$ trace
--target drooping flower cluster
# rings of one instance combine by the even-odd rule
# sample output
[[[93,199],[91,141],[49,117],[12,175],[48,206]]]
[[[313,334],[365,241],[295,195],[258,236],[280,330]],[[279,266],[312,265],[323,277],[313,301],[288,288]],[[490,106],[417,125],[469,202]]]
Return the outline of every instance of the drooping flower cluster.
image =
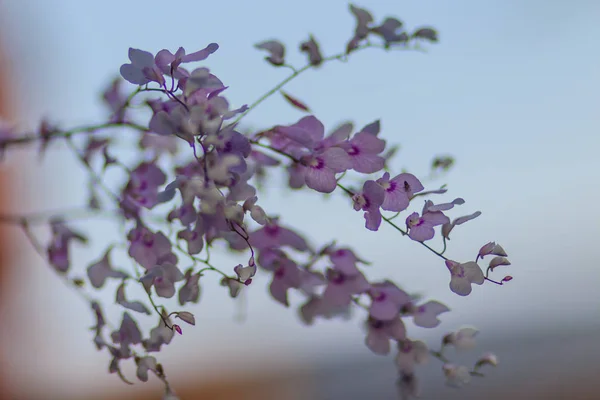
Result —
[[[445,213],[466,202],[461,197],[446,203],[435,203],[426,197],[446,193],[445,188],[426,190],[422,182],[410,172],[391,173],[388,162],[396,150],[388,147],[378,119],[357,130],[350,121],[328,131],[316,115],[309,114],[292,123],[280,123],[259,132],[244,132],[239,122],[253,108],[231,105],[225,96],[228,87],[205,66],[189,70],[181,65],[204,61],[219,48],[215,42],[189,55],[181,46],[174,54],[164,48],[155,54],[137,49],[129,49],[129,61],[119,69],[124,80],[139,87],[129,96],[122,92],[121,81],[114,81],[102,95],[111,113],[105,127],[127,127],[139,133],[140,157],[125,164],[113,154],[113,141],[99,133],[97,126],[65,132],[46,123],[31,138],[42,142],[42,150],[54,139],[65,137],[84,168],[90,172],[90,212],[104,211],[98,192],[105,192],[106,201],[111,201],[126,234],[122,242],[113,243],[85,269],[92,288],[101,290],[108,280],[120,280],[114,299],[124,310],[119,328],[107,334],[107,324],[99,302],[90,302],[96,320],[94,342],[98,349],[106,349],[111,355],[109,370],[127,381],[118,364],[124,360],[134,359],[138,380],[147,381],[151,372],[165,383],[165,398],[175,398],[161,365],[153,355],[185,330],[172,321],[174,317],[192,326],[197,322],[191,311],[169,311],[155,301],[176,298],[180,307],[200,302],[200,283],[208,273],[215,272],[232,298],[251,285],[256,274],[270,275],[269,291],[274,301],[291,308],[290,292],[296,292],[305,298],[298,308],[299,317],[309,325],[316,320],[350,316],[351,309],[364,308],[365,345],[375,354],[388,354],[396,344],[400,392],[404,397],[418,394],[415,367],[432,355],[444,361],[443,371],[450,382],[466,383],[484,365],[496,365],[495,355],[486,355],[478,361],[472,371],[448,362],[441,352],[431,352],[423,342],[407,337],[406,320],[421,328],[434,328],[441,323],[439,316],[451,310],[436,300],[421,301],[389,280],[371,281],[363,271],[364,261],[355,250],[338,245],[335,237],[329,243],[315,246],[281,217],[274,216],[260,206],[260,186],[273,168],[285,168],[290,189],[308,188],[320,194],[339,192],[350,198],[345,209],[363,212],[366,229],[377,232],[384,222],[441,257],[450,273],[450,290],[464,297],[472,292],[472,284],[482,285],[486,280],[500,285],[513,279],[508,275],[499,282],[487,277],[496,267],[511,265],[503,248],[493,242],[483,245],[474,261],[456,262],[445,257],[446,243],[455,227],[481,215],[480,211],[451,220]],[[292,67],[295,77],[305,70],[369,47],[412,49],[424,41],[437,42],[437,31],[426,26],[409,33],[398,19],[387,17],[377,26],[370,12],[353,5],[349,9],[356,18],[356,28],[343,53],[326,58],[313,35],[298,47],[308,58],[307,66],[299,70],[285,63],[285,45],[274,39],[255,45],[270,54],[265,58],[271,65]],[[86,237],[70,228],[62,218],[47,219],[53,236],[44,250],[49,264],[81,291],[85,287],[69,257],[70,243],[85,243]],[[210,252],[220,240],[244,262],[224,268],[210,262]],[[143,95],[159,92],[161,96],[145,98],[142,103],[151,114],[149,120],[136,124],[131,104]],[[112,265],[111,253],[123,245],[136,268],[131,271]],[[462,330],[444,337],[442,346],[465,347],[474,332]],[[102,175],[110,167],[124,172],[124,182],[116,191],[105,184]],[[159,323],[145,336],[138,326],[135,317],[156,313]],[[22,138],[10,142],[14,131],[0,127],[0,151],[10,145],[28,142]],[[126,289],[137,284],[145,290],[148,302],[130,298]],[[284,99],[300,111],[310,113],[308,105],[283,91]],[[444,248],[438,252],[426,243],[434,238],[439,227]],[[76,132],[88,133],[82,150],[71,137]],[[16,218],[31,239],[31,219]],[[479,259],[493,255],[485,274],[478,265]],[[93,159],[102,155],[102,174],[93,169]],[[405,211],[405,228],[392,221]],[[360,181],[356,190],[342,180],[352,178]],[[384,41],[379,46],[369,40],[373,35]],[[193,266],[183,270],[184,262]],[[266,96],[252,105],[256,107]]]

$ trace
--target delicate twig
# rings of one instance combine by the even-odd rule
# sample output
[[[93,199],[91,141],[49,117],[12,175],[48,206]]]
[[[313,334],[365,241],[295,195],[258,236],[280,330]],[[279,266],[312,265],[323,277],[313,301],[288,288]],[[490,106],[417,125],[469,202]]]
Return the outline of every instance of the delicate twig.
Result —
[[[246,111],[238,116],[229,126],[235,125],[244,117],[264,101],[284,87],[288,83],[306,71],[314,67],[313,65],[309,63],[298,70],[288,64],[284,66],[292,69],[293,73],[280,82],[267,92],[265,93],[251,104]],[[358,47],[351,52],[356,53],[357,51],[369,48],[378,48],[388,50],[394,49],[407,50],[423,50],[417,47],[412,48],[407,46],[388,48],[384,46],[371,43],[367,43]],[[321,64],[331,61],[336,60],[346,61],[349,55],[348,53],[344,52],[335,55],[323,58]]]
[[[116,128],[129,128],[143,132],[148,131],[148,128],[131,122],[109,122],[107,123],[84,126],[65,131],[56,132],[51,134],[50,138],[43,137],[39,134],[31,134],[5,139],[2,143],[5,149],[12,145],[24,145],[43,140],[63,138],[69,138],[78,134],[92,134],[101,129]]]

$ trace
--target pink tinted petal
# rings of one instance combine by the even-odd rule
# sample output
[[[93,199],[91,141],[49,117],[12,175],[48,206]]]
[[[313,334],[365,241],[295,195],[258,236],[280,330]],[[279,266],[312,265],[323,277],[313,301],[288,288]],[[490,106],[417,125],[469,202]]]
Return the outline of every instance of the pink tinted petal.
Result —
[[[182,57],[182,62],[195,62],[205,60],[210,55],[218,50],[219,46],[215,43],[210,43],[207,47],[199,51],[186,55]]]
[[[281,134],[297,143],[301,144],[311,150],[324,136],[324,126],[317,118],[311,115],[302,118],[297,122],[290,126],[278,126],[276,131]]]
[[[461,198],[456,198],[456,199],[449,203],[445,203],[436,205],[432,205],[427,207],[427,210],[432,212],[437,211],[444,211],[452,209],[455,205],[460,205],[464,204],[465,201]]]
[[[360,272],[356,266],[358,259],[354,253],[349,249],[338,249],[329,254],[330,261],[334,264],[334,269],[343,273],[344,275],[351,276],[357,275]]]
[[[385,159],[377,155],[369,154],[359,154],[351,157],[352,163],[352,169],[358,172],[367,174],[372,173],[379,171],[383,169],[385,164]]]
[[[128,56],[132,63],[138,67],[150,67],[154,65],[154,56],[150,52],[139,50],[140,49],[129,48]]]
[[[403,321],[399,318],[393,320],[387,329],[388,331],[388,335],[392,338],[396,340],[404,340],[406,337],[406,329]]]
[[[476,262],[468,262],[461,265],[464,271],[465,277],[471,282],[480,285],[484,283],[485,279],[484,275],[481,269]]]
[[[448,307],[441,303],[436,301],[430,301],[416,308],[418,310],[414,313],[413,318],[415,325],[426,328],[433,328],[439,325],[441,321],[437,317],[439,314],[450,311]]]
[[[154,60],[156,64],[163,73],[170,73],[170,69],[169,65],[175,60],[175,56],[167,49],[163,49],[156,54]]]
[[[330,282],[325,289],[322,296],[322,311],[327,312],[332,309],[336,309],[342,307],[350,305],[352,300],[351,295],[347,289],[343,285],[337,284]]]
[[[350,122],[345,122],[334,129],[334,130],[327,138],[323,139],[331,146],[338,144],[348,139],[348,138],[352,132],[353,128],[353,124]]]
[[[279,302],[287,307],[289,306],[287,291],[289,287],[284,281],[283,279],[279,279],[275,276],[274,276],[269,288],[269,290],[273,298]]]
[[[351,144],[359,149],[360,153],[377,154],[381,153],[385,148],[386,140],[381,139],[374,135],[370,133],[364,132],[360,132],[356,134],[350,141]]]
[[[89,266],[87,270],[88,276],[93,287],[98,288],[102,287],[107,279],[110,278],[122,279],[127,277],[127,274],[120,271],[113,270],[109,260],[109,250],[105,254],[101,260]]]
[[[335,172],[339,173],[344,172],[352,167],[352,162],[350,158],[346,152],[342,149],[337,147],[333,147],[328,149],[318,156],[323,160],[326,167],[330,169]]]
[[[466,277],[460,277],[453,275],[450,282],[450,289],[455,293],[462,296],[466,296],[470,294],[472,290],[471,283]]]
[[[384,282],[372,284],[373,291],[384,293],[386,297],[392,301],[399,307],[412,301],[411,297],[405,292],[396,286],[393,282],[389,281],[384,281]]]
[[[149,269],[155,266],[158,260],[157,255],[142,243],[132,243],[128,253],[136,262],[146,269]]]
[[[385,192],[383,188],[379,184],[372,180],[369,180],[364,183],[363,188],[363,194],[369,203],[369,208],[374,208],[376,209],[380,207],[384,200],[385,196]]]
[[[428,223],[429,224],[433,226],[441,225],[450,222],[450,219],[445,215],[441,212],[435,212],[427,211],[424,215],[423,213],[422,219]]]
[[[362,273],[357,274],[359,275],[347,278],[347,283],[343,286],[345,286],[347,291],[352,294],[361,294],[366,292],[370,289],[370,284]]]
[[[385,194],[384,200],[381,207],[383,210],[395,212],[399,212],[407,209],[410,203],[408,196],[404,192],[398,191],[386,191]]]
[[[174,283],[164,278],[162,279],[155,279],[154,285],[156,292],[159,297],[170,298],[175,295],[175,288]]]
[[[363,132],[371,134],[375,136],[379,134],[381,128],[380,124],[380,120],[377,120],[363,127],[360,132]]]
[[[149,82],[142,71],[131,64],[125,64],[120,67],[120,73],[123,78],[132,84],[143,85]]]
[[[366,346],[375,354],[384,355],[388,354],[391,350],[390,341],[386,334],[384,333],[382,329],[370,328],[369,329],[365,342]]]
[[[319,169],[311,167],[307,167],[306,170],[305,180],[308,187],[322,193],[330,193],[334,191],[336,187],[337,183],[334,172],[327,168],[323,168]]]
[[[435,234],[434,228],[427,224],[423,224],[423,225],[411,227],[408,236],[413,240],[422,242],[429,240],[433,238]]]
[[[482,214],[480,213],[482,212],[478,211],[474,213],[469,215],[460,217],[455,219],[453,222],[454,225],[460,225],[475,218],[476,218]]]
[[[373,231],[377,231],[381,224],[382,220],[382,216],[378,208],[374,209],[370,209],[364,213],[365,223],[365,227],[369,230]]]
[[[280,227],[279,233],[280,243],[283,245],[288,245],[300,251],[307,251],[308,247],[306,240],[296,233],[289,229]]]
[[[406,193],[410,198],[416,193],[420,192],[424,190],[422,183],[412,174],[408,173],[402,173],[391,179],[396,185],[399,189]]]
[[[374,299],[371,304],[369,311],[370,316],[377,320],[384,321],[389,321],[394,319],[398,317],[399,313],[399,306],[389,299],[385,299],[381,300]]]
[[[306,179],[306,174],[307,168],[302,165],[298,163],[295,163],[290,166],[286,168],[289,175],[288,183],[291,188],[296,189],[302,188],[304,186]]]

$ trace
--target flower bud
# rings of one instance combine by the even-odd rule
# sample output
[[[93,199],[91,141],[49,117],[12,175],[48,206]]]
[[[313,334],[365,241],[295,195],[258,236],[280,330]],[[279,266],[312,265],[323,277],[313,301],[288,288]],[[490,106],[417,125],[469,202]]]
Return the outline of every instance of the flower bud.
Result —
[[[496,355],[492,353],[486,353],[477,361],[475,365],[475,369],[481,368],[482,366],[486,365],[490,365],[495,367],[498,365],[498,361]]]
[[[191,325],[195,325],[195,318],[193,314],[189,312],[183,311],[176,313],[176,317]]]
[[[172,326],[175,331],[181,335],[182,335],[182,330],[180,326],[176,324],[172,324],[174,325]]]
[[[498,256],[494,258],[493,258],[489,264],[489,268],[493,270],[495,267],[505,265],[511,265],[511,264],[507,258]]]

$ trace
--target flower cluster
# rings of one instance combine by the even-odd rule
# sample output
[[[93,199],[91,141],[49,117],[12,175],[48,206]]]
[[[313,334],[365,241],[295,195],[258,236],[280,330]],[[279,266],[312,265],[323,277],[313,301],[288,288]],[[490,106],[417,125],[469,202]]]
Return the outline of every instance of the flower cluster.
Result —
[[[118,218],[125,234],[87,266],[87,280],[94,290],[102,290],[109,280],[119,281],[114,301],[124,309],[119,327],[111,331],[98,301],[89,301],[96,320],[94,344],[110,353],[109,371],[129,382],[118,367],[123,360],[134,360],[138,380],[147,381],[151,372],[165,383],[165,398],[175,398],[162,366],[153,355],[185,331],[173,320],[178,319],[193,327],[197,320],[189,310],[168,311],[160,302],[176,297],[179,308],[200,302],[200,283],[208,280],[207,274],[215,273],[232,298],[251,285],[256,274],[270,276],[269,291],[274,301],[291,308],[290,291],[305,297],[297,310],[303,323],[348,316],[355,308],[364,309],[365,344],[374,354],[388,355],[396,344],[400,392],[405,396],[417,395],[415,367],[432,355],[444,361],[443,371],[449,381],[464,383],[485,364],[496,365],[495,356],[487,355],[477,362],[473,371],[448,363],[441,351],[435,352],[407,334],[406,321],[424,329],[440,325],[440,316],[451,309],[436,300],[422,301],[389,280],[371,281],[362,268],[367,263],[355,250],[338,244],[337,237],[324,244],[310,243],[301,232],[260,206],[260,184],[273,169],[285,169],[291,191],[306,187],[318,194],[340,193],[347,198],[346,209],[362,212],[367,230],[378,231],[383,223],[430,250],[450,272],[450,290],[461,296],[470,295],[473,284],[492,282],[500,285],[512,279],[509,275],[497,282],[487,276],[497,267],[510,265],[501,246],[492,242],[482,246],[474,261],[456,262],[444,256],[448,239],[455,227],[482,215],[478,212],[452,219],[446,214],[466,202],[462,198],[436,203],[429,197],[446,193],[446,188],[426,190],[424,183],[411,172],[391,173],[388,162],[395,152],[384,139],[379,119],[357,130],[349,121],[329,131],[308,106],[288,93],[282,93],[287,102],[307,115],[292,123],[280,123],[258,132],[246,132],[240,125],[245,115],[301,72],[366,48],[417,50],[425,42],[436,43],[439,37],[433,28],[421,27],[409,32],[397,18],[387,17],[378,25],[368,10],[351,5],[350,10],[357,20],[355,30],[342,53],[326,58],[314,36],[299,44],[299,50],[307,55],[307,66],[298,69],[286,63],[284,44],[274,39],[255,45],[268,53],[266,60],[275,67],[291,67],[293,75],[251,105],[231,105],[226,96],[227,86],[204,64],[219,47],[215,42],[191,54],[181,47],[173,53],[164,49],[155,54],[137,49],[129,49],[129,62],[120,67],[121,77],[138,88],[126,96],[120,80],[114,81],[102,96],[111,113],[105,123],[65,131],[44,122],[34,135],[20,135],[0,125],[0,148],[40,141],[44,150],[49,143],[63,137],[90,176],[89,215],[109,211]],[[0,217],[0,221],[18,223],[46,257],[51,267],[81,292],[86,282],[77,276],[83,269],[73,265],[68,248],[73,244],[86,242],[86,236],[68,226],[68,213],[62,216]],[[138,135],[139,157],[125,162],[115,156],[116,146],[106,132],[113,127],[129,129]],[[234,266],[215,266],[209,254],[221,242],[242,261]],[[443,346],[466,347],[474,333],[464,329],[443,338]],[[51,230],[51,239],[45,248],[36,241],[30,228],[33,222],[47,223]],[[135,266],[131,271],[111,264],[111,253],[123,248]],[[136,318],[155,313],[159,322],[146,336],[138,326]],[[117,189],[108,186],[103,174],[106,169],[118,169],[125,178]],[[138,284],[147,295],[147,301],[130,299],[126,289]],[[134,101],[151,115],[145,122],[135,122]],[[490,255],[494,256],[485,274],[477,262]],[[427,243],[439,235],[444,247],[440,252]],[[433,169],[450,167],[452,158],[444,158]],[[405,226],[396,225],[394,220],[405,212]],[[102,173],[93,166],[97,157],[102,157]],[[191,69],[187,65],[199,62],[204,65]],[[77,142],[74,136],[82,134],[85,142]],[[192,263],[185,271],[181,265]]]

